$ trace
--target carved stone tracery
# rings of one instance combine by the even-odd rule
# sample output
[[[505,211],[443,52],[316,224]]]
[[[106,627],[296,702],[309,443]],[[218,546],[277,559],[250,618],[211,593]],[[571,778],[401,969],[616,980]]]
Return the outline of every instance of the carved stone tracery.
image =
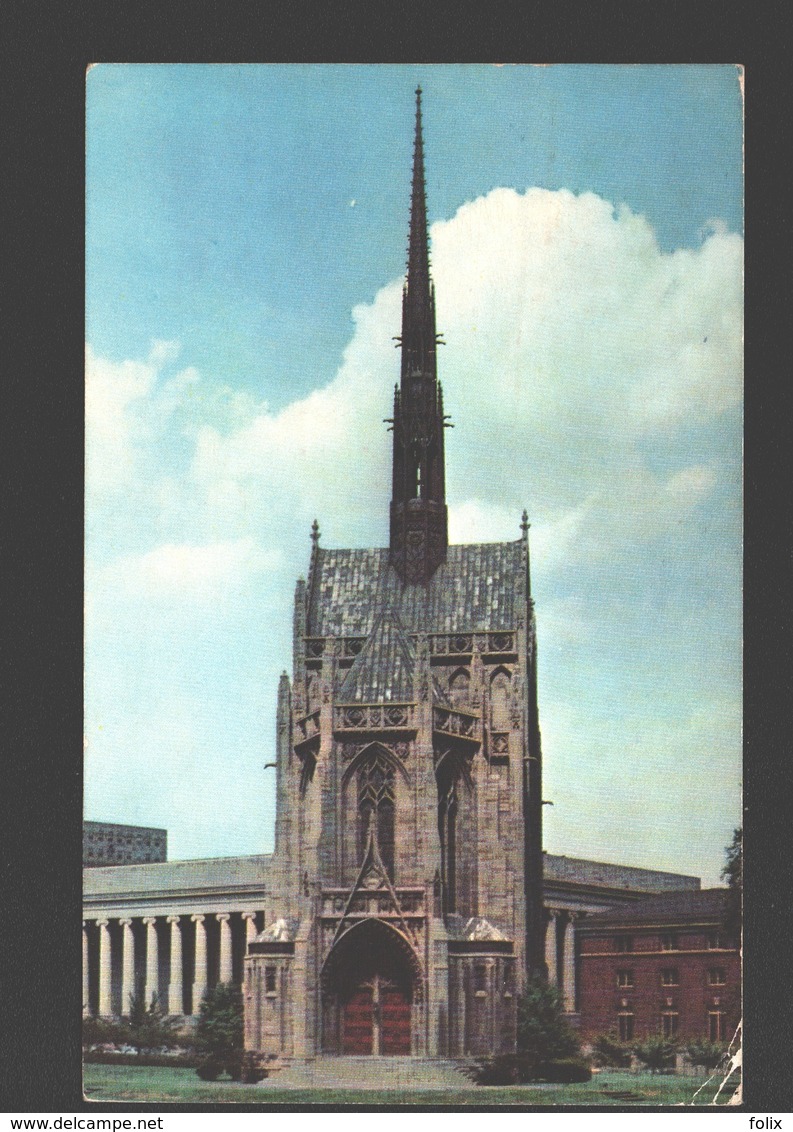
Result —
[[[375,840],[384,865],[390,876],[393,876],[395,819],[395,778],[393,765],[383,752],[374,749],[371,755],[363,761],[357,773],[358,843],[359,859],[363,859],[370,831]]]
[[[411,703],[384,703],[379,704],[368,704],[336,705],[334,723],[336,731],[368,731],[411,730],[415,729],[415,705]]]

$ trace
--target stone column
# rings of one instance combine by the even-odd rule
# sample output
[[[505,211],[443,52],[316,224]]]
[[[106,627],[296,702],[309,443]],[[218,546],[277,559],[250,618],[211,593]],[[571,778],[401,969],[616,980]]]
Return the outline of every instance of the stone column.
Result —
[[[457,1048],[451,1051],[453,1056],[465,1056],[467,1052],[467,1006],[464,979],[464,970],[462,961],[458,958],[455,962],[455,976],[457,995],[457,1017],[454,1023],[457,1028],[458,1035]]]
[[[575,917],[574,913],[569,913],[564,927],[563,948],[563,974],[562,987],[565,1012],[575,1012],[575,961],[574,938]]]
[[[168,996],[168,1013],[172,1015],[182,1015],[184,1011],[183,990],[183,959],[182,938],[179,919],[179,915],[167,916],[167,922],[170,926],[170,966]]]
[[[217,913],[216,918],[220,924],[219,972],[219,982],[229,984],[232,980],[233,969],[232,964],[232,942],[229,913]]]
[[[121,1006],[121,1014],[127,1014],[130,1010],[130,1000],[135,992],[134,961],[134,938],[132,930],[132,919],[123,917],[120,921],[123,929],[122,959]]]
[[[146,947],[146,967],[144,996],[147,1009],[151,1005],[152,999],[155,995],[159,998],[159,963],[158,940],[156,930],[156,917],[145,917],[142,922],[147,926]]]
[[[491,959],[487,959],[488,1018],[487,1027],[489,1048],[493,1050],[497,1049],[497,1031],[496,1020],[498,991],[496,978],[497,974],[496,963]]]
[[[82,1012],[84,1017],[90,1015],[90,993],[89,970],[89,950],[87,930],[87,924],[83,920],[82,929]]]
[[[111,939],[109,929],[109,922],[106,918],[97,921],[99,928],[98,953],[99,981],[99,993],[98,1012],[100,1016],[108,1016],[112,1014],[111,995]]]
[[[557,924],[558,912],[553,909],[546,909],[545,959],[548,971],[548,981],[554,985],[558,984],[557,955]]]
[[[198,1015],[201,1002],[207,990],[208,981],[207,976],[207,945],[205,919],[204,914],[195,914],[191,918],[196,925],[195,954],[195,968],[193,988],[192,1009],[194,1015]]]
[[[246,953],[249,945],[256,938],[255,912],[246,911],[242,913],[242,917],[246,924],[245,943]]]

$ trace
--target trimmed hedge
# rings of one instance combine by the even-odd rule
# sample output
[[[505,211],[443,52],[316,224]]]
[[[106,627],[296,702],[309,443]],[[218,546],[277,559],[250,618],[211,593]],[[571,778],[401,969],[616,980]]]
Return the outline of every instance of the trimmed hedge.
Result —
[[[223,1062],[216,1058],[209,1057],[201,1059],[196,1067],[196,1073],[202,1080],[209,1081],[215,1081],[222,1074],[224,1067]]]
[[[479,1085],[499,1086],[525,1084],[533,1082],[566,1083],[585,1082],[591,1080],[592,1072],[589,1063],[580,1057],[549,1059],[539,1061],[531,1054],[523,1052],[498,1055],[479,1061],[468,1067],[468,1075]]]
[[[478,1061],[467,1067],[467,1073],[477,1085],[508,1085],[524,1083],[530,1079],[534,1066],[533,1059],[529,1060],[525,1055],[512,1053],[498,1055]]]
[[[592,1073],[591,1065],[583,1058],[577,1057],[550,1060],[539,1067],[540,1079],[552,1083],[573,1083],[591,1081]]]
[[[268,1072],[262,1063],[262,1056],[252,1051],[241,1052],[235,1051],[223,1056],[210,1054],[200,1058],[196,1066],[196,1073],[202,1080],[211,1081],[217,1080],[225,1071],[233,1081],[248,1084],[256,1084],[268,1076]]]

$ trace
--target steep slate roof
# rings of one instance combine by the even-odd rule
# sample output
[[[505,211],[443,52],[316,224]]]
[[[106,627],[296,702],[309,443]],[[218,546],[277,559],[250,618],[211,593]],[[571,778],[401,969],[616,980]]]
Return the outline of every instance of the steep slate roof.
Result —
[[[365,646],[346,675],[338,694],[339,700],[344,703],[360,702],[365,703],[402,702],[414,700],[413,681],[416,656],[415,650],[395,611],[386,605],[380,612]]]
[[[726,887],[696,891],[678,891],[645,897],[633,905],[614,908],[606,912],[588,916],[578,926],[582,929],[630,924],[638,926],[653,924],[683,924],[687,922],[718,922],[722,916],[727,891]]]
[[[389,564],[389,549],[318,549],[307,628],[309,636],[362,636],[371,634],[378,612],[386,605],[396,611],[406,631],[451,632],[513,629],[518,614],[516,577],[522,577],[522,539],[514,542],[448,546],[447,560],[439,567],[427,587],[402,584],[395,570]]]

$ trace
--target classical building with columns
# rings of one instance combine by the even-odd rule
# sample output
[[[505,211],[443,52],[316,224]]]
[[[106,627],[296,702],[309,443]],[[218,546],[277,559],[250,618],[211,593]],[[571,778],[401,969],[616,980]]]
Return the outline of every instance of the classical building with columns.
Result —
[[[292,671],[280,678],[277,713],[277,809],[274,854],[266,856],[95,868],[85,874],[84,1008],[103,1015],[125,1011],[132,990],[153,994],[175,1015],[195,1016],[205,990],[218,982],[240,982],[244,988],[247,1048],[293,1060],[323,1054],[464,1057],[514,1049],[518,995],[531,975],[546,972],[560,986],[568,1013],[576,1014],[576,924],[580,917],[641,899],[642,894],[700,887],[696,878],[547,855],[542,852],[542,762],[537,691],[537,647],[526,512],[513,542],[449,545],[445,488],[444,435],[449,422],[438,377],[434,286],[430,275],[420,96],[417,90],[408,263],[403,293],[400,372],[392,406],[393,468],[388,547],[325,549],[315,522],[307,576],[296,583]]]
[[[92,868],[84,873],[83,1012],[117,1016],[128,1011],[130,995],[144,993],[148,1003],[154,994],[171,1015],[188,1017],[197,1013],[204,993],[218,982],[242,982],[245,947],[265,926],[265,900],[269,898],[270,855]]]
[[[252,941],[275,921],[274,860],[268,855],[92,868],[85,873],[83,943],[83,1012],[111,1016],[126,1012],[131,993],[145,993],[149,1002],[153,993],[170,1014],[188,1019],[197,1013],[203,993],[219,981],[243,982],[245,956]],[[641,909],[645,896],[687,889],[696,892],[701,885],[695,877],[544,854],[545,954],[550,979],[559,985],[571,1015],[579,1007],[580,931],[589,916],[617,907]]]

